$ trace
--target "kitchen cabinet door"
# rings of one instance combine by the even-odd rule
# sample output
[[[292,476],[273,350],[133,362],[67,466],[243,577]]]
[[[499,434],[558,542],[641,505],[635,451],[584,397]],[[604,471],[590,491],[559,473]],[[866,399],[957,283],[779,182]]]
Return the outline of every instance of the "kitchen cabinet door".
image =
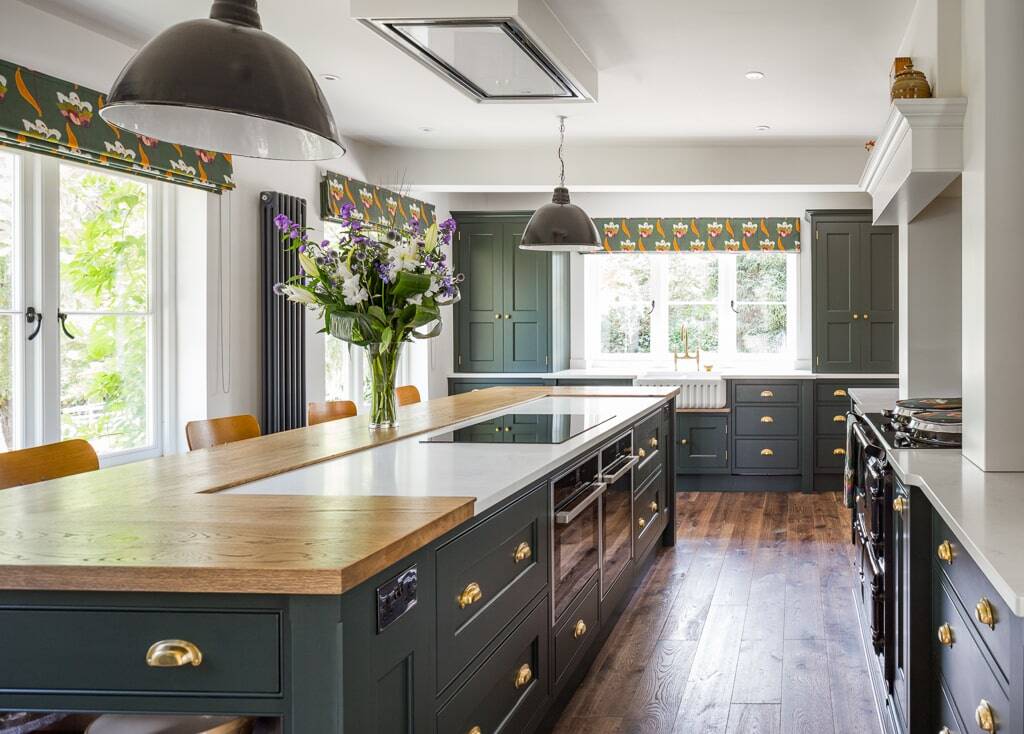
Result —
[[[728,432],[729,414],[712,414],[678,413],[676,418],[678,442],[676,453],[676,472],[681,473],[717,473],[728,472],[729,466],[728,446],[729,442]]]
[[[460,226],[456,249],[457,266],[466,276],[462,289],[462,299],[459,304],[457,369],[470,372],[504,372],[504,321],[503,258],[504,243],[501,230],[488,223],[468,223]]]
[[[856,372],[861,370],[861,352],[859,324],[860,308],[857,278],[860,267],[860,239],[861,225],[856,222],[831,222],[818,224],[815,229],[815,241],[813,249],[814,267],[814,296],[813,301],[816,356],[815,367],[819,372]]]
[[[518,247],[527,220],[504,223],[501,228],[503,243],[503,300],[504,372],[543,372],[549,369],[548,346],[549,342],[551,289],[550,284],[551,255],[547,253],[523,250]]]
[[[898,371],[898,251],[896,227],[881,227],[862,224],[860,238],[860,269],[857,288],[861,310],[861,363],[863,372],[890,373]]]

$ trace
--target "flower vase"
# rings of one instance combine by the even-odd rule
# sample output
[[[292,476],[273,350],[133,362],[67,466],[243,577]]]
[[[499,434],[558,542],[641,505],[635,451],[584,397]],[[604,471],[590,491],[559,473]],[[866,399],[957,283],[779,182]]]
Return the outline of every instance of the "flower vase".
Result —
[[[366,346],[370,380],[370,430],[376,430],[393,428],[398,426],[395,384],[397,367],[403,342],[396,343],[371,343]]]

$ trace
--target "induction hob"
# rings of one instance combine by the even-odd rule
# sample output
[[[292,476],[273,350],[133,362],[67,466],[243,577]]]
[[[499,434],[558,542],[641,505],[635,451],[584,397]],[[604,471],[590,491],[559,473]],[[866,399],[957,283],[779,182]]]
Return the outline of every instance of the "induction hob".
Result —
[[[534,444],[560,444],[611,419],[614,416],[571,413],[532,414],[528,413],[511,413],[486,420],[461,428],[424,439],[422,443],[511,443]]]

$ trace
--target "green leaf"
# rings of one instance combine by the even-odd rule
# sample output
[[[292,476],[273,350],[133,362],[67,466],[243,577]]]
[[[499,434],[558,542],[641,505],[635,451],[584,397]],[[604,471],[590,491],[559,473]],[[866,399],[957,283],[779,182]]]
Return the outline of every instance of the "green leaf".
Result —
[[[395,283],[392,289],[392,295],[397,299],[405,299],[411,296],[424,293],[428,290],[431,284],[431,279],[430,275],[413,273],[408,271],[401,271],[398,275]]]
[[[380,342],[384,344],[391,343],[393,335],[393,331],[390,327],[386,327],[388,328],[383,329],[380,336]]]
[[[388,325],[388,319],[383,309],[379,306],[375,305],[371,305],[367,310],[367,314],[372,318],[379,322],[380,326],[385,327]]]

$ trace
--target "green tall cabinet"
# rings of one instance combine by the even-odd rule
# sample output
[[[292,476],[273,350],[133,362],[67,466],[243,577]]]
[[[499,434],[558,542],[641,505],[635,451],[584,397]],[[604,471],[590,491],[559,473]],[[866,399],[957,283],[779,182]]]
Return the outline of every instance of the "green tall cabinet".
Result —
[[[815,371],[825,373],[896,373],[898,369],[898,229],[894,227],[872,225],[870,211],[809,211],[808,215],[812,226],[812,252],[813,272],[812,293],[813,347]]]
[[[466,276],[462,289],[462,299],[455,307],[455,367],[458,372],[507,373],[547,372],[553,369],[553,333],[552,282],[553,259],[551,254],[521,250],[517,245],[530,216],[454,213],[459,224],[454,249],[454,268]]]

